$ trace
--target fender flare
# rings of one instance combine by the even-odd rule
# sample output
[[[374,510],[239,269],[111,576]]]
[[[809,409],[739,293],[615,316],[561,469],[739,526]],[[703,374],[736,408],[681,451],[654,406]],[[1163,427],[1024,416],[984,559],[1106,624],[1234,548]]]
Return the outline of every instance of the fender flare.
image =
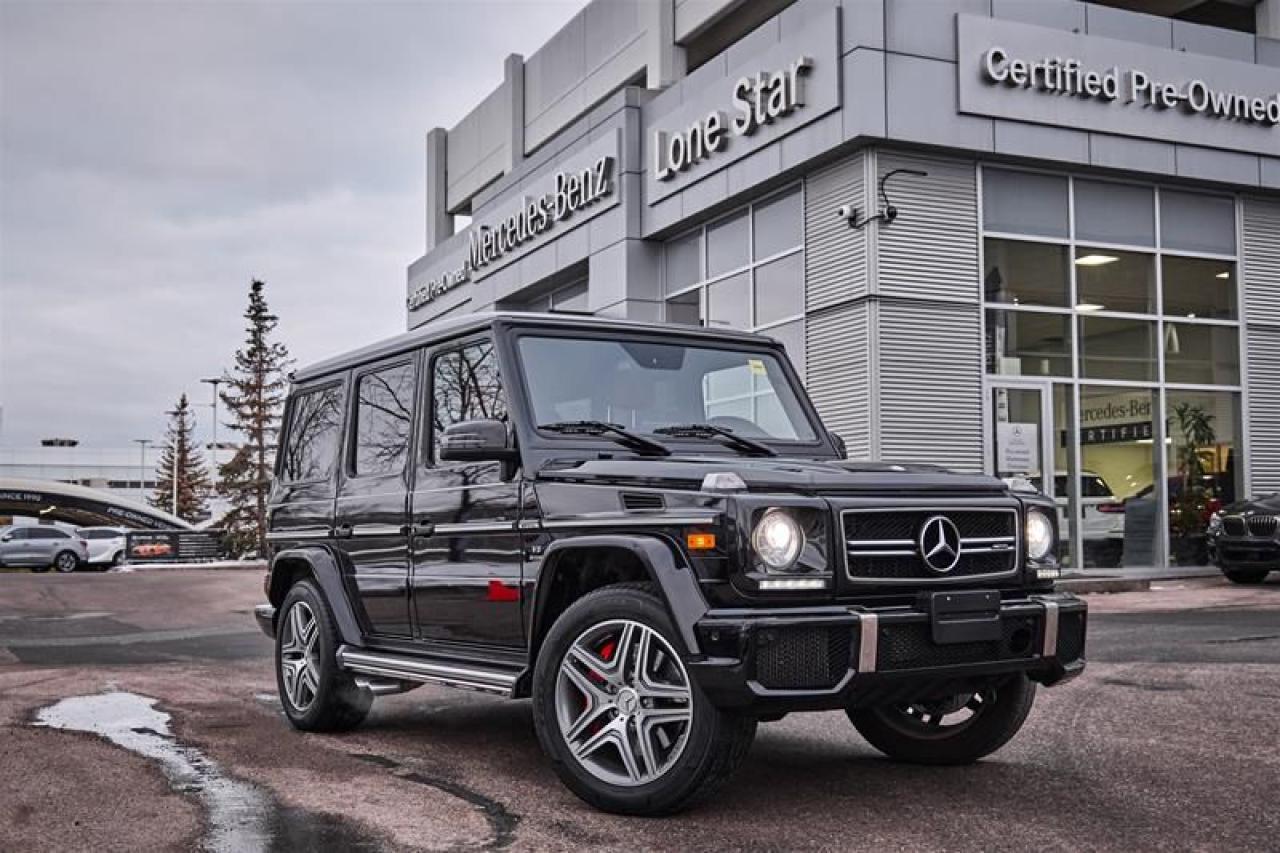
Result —
[[[319,585],[333,615],[344,643],[357,646],[363,645],[363,633],[356,615],[352,609],[348,592],[339,563],[331,551],[323,546],[313,545],[287,548],[275,554],[272,559],[267,584],[269,600],[278,608],[287,592],[287,587],[277,580],[277,569],[283,565],[304,563]]]
[[[663,601],[690,655],[700,654],[695,628],[697,622],[705,616],[709,608],[693,570],[679,556],[670,542],[656,535],[634,534],[628,535],[602,534],[580,536],[556,540],[546,550],[538,572],[530,621],[530,643],[531,667],[545,631],[539,630],[561,556],[580,550],[613,549],[624,550],[634,555],[660,590]]]

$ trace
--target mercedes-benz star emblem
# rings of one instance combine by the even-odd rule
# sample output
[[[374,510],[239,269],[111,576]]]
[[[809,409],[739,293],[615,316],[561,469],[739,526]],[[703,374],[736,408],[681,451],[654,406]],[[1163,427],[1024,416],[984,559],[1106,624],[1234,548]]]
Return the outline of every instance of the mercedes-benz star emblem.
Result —
[[[961,543],[958,528],[949,518],[940,515],[931,517],[925,521],[920,530],[919,543],[921,556],[926,566],[935,573],[944,574],[955,568],[960,559]]]

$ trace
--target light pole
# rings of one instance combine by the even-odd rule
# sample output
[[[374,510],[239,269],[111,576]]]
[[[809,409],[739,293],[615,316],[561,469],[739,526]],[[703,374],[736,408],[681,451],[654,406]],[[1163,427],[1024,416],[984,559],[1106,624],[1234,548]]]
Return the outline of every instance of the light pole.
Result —
[[[172,497],[171,504],[171,514],[177,517],[178,489],[178,478],[179,472],[186,461],[180,457],[176,439],[173,444],[173,459],[171,469]],[[182,410],[177,409],[164,412],[171,417],[177,417],[183,414]]]
[[[142,501],[145,502],[145,473],[146,467],[145,456],[147,445],[154,442],[149,439],[133,439],[134,442],[139,444],[140,448],[140,473],[139,488]]]
[[[225,380],[221,378],[206,378],[199,381],[212,386],[213,396],[211,405],[212,409],[212,442],[211,457],[212,473],[211,482],[213,491],[217,491],[218,472],[217,451],[218,453],[217,425],[218,386]]]

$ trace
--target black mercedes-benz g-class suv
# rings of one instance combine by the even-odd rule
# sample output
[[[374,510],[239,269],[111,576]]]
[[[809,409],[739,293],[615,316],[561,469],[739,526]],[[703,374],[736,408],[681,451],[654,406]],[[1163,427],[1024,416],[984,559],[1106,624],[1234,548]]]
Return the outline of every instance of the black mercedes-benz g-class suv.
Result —
[[[1086,617],[1083,601],[1052,589],[1058,573],[1055,506],[1041,494],[1013,492],[995,478],[918,465],[848,462],[839,439],[825,429],[778,342],[745,333],[562,316],[491,314],[446,320],[298,372],[288,400],[268,516],[273,555],[257,619],[273,638],[280,699],[292,725],[310,731],[347,729],[364,719],[373,697],[431,683],[531,699],[540,742],[562,781],[585,801],[612,812],[667,813],[706,795],[740,764],[759,723],[794,711],[845,709],[854,727],[876,748],[897,759],[934,764],[972,763],[1013,737],[1031,708],[1036,685],[1056,685],[1083,670]]]

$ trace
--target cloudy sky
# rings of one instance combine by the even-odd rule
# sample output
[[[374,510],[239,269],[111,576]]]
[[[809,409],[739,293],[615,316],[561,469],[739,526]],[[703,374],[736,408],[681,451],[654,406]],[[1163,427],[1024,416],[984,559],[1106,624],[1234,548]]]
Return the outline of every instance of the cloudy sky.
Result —
[[[183,391],[205,405],[212,394],[198,379],[220,374],[240,341],[249,281],[265,279],[269,302],[282,319],[278,333],[302,364],[404,330],[405,267],[424,251],[424,133],[433,126],[451,126],[501,80],[503,58],[513,52],[530,55],[583,5],[585,0],[402,0],[398,2],[81,2],[0,0],[0,423],[0,446],[31,446],[44,436],[67,436],[96,447],[128,446],[130,439],[162,435],[165,411]],[[208,406],[198,410],[201,438],[210,424]]]

